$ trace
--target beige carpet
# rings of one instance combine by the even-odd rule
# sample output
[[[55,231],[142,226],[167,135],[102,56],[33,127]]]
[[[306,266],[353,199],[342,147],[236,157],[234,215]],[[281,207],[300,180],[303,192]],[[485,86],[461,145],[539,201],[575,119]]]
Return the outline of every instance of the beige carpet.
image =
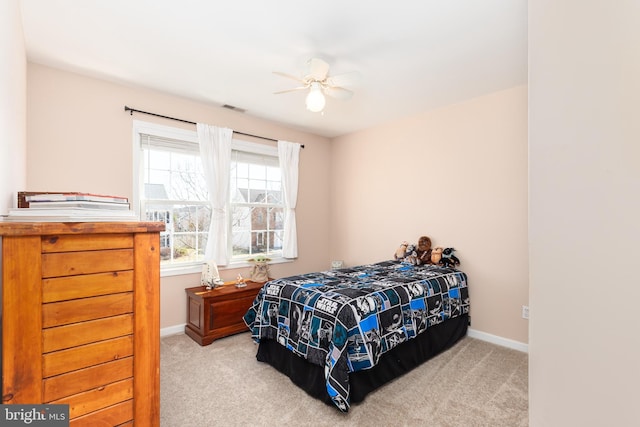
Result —
[[[247,332],[215,341],[209,346],[202,347],[183,334],[161,338],[161,427],[213,426],[391,426],[509,426],[528,426],[527,354],[466,337],[451,349],[372,393],[362,403],[352,406],[348,414],[341,413],[332,407],[310,397],[286,377],[267,365],[255,360],[256,348]]]

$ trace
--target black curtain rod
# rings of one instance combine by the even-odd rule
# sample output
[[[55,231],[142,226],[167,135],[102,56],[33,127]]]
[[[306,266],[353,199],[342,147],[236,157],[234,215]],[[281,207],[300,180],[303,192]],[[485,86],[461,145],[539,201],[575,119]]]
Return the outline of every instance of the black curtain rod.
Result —
[[[167,119],[168,119],[194,125],[198,124],[195,122],[186,120],[172,117],[158,114],[150,112],[139,110],[131,108],[125,105],[124,112],[129,111],[131,116],[135,112]],[[261,136],[241,132],[233,130],[233,132],[237,134],[257,138],[277,142],[278,140]],[[304,148],[305,146],[301,144],[301,148]]]

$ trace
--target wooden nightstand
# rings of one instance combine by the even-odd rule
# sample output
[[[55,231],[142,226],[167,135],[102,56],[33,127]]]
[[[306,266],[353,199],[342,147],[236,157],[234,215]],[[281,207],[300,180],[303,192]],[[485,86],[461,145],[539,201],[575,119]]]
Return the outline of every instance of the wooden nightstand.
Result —
[[[217,339],[241,332],[249,331],[243,320],[243,316],[248,310],[255,298],[259,290],[265,283],[246,281],[247,287],[236,288],[235,281],[231,282],[225,282],[225,285],[208,290],[203,286],[199,286],[185,289],[187,296],[187,322],[185,328],[185,333],[202,346],[207,345]]]

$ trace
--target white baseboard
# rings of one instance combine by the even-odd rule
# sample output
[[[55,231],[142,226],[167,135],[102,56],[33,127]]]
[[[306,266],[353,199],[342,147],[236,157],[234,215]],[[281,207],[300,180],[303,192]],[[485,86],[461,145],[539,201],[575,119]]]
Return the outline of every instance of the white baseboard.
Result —
[[[487,333],[469,328],[467,331],[467,336],[474,338],[519,351],[528,353],[528,345],[517,341],[508,339]],[[184,333],[185,324],[180,324],[160,329],[160,336],[162,337]]]
[[[469,328],[467,331],[467,336],[474,338],[512,349],[523,352],[528,353],[528,344],[512,340]]]
[[[161,328],[160,333],[160,337],[168,336],[177,334],[184,333],[185,328],[186,324],[178,324],[180,325],[176,325],[164,328]]]

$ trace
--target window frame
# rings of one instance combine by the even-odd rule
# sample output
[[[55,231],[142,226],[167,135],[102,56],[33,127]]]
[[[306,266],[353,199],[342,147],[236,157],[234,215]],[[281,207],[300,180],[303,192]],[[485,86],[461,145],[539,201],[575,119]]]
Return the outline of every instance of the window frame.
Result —
[[[232,139],[232,151],[242,151],[258,155],[274,157],[278,160],[279,156],[277,147],[271,146],[264,144],[259,144],[243,140]],[[228,252],[231,257],[233,253],[232,242],[232,218],[230,218],[229,227]],[[271,263],[278,262],[289,262],[281,255],[276,258],[270,255]],[[229,265],[253,265],[244,260],[237,260],[233,262]],[[284,201],[282,201],[282,208],[285,209]],[[246,205],[251,205],[253,204],[247,201]],[[281,197],[285,197],[283,193]],[[230,201],[230,205],[234,203]],[[281,179],[281,186],[282,184],[282,177]]]
[[[196,131],[137,120],[133,120],[133,179],[134,179],[132,208],[141,216],[141,198],[144,193],[144,180],[142,176],[142,156],[141,135],[146,134],[184,141],[195,144],[199,146],[198,137]],[[232,141],[232,150],[243,151],[255,154],[278,157],[278,147],[243,140],[233,139]],[[183,265],[161,266],[161,277],[195,273],[201,273],[203,262],[189,262]],[[224,266],[219,266],[219,270],[234,269],[248,267],[252,265],[245,260],[235,260]],[[293,262],[290,259],[279,257],[271,259],[270,263],[278,263]],[[229,221],[229,237],[228,242],[230,255],[232,254],[231,221]]]

